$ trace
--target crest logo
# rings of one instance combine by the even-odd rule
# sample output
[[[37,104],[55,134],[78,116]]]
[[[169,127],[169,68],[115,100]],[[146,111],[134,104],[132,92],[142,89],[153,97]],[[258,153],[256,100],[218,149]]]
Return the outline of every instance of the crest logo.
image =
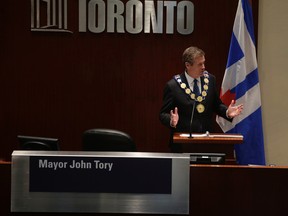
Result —
[[[67,0],[31,0],[31,31],[54,32],[65,32],[72,33],[74,32],[68,30],[67,23]]]

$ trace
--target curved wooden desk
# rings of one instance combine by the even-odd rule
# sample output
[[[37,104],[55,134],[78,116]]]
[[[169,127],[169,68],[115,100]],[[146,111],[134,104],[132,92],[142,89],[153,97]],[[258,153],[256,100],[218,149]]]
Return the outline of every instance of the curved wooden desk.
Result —
[[[286,186],[288,181],[288,167],[270,166],[244,166],[222,165],[190,165],[190,216],[197,215],[201,216],[212,215],[226,215],[241,216],[246,215],[250,216],[259,215],[283,215],[288,209],[285,198],[288,193],[288,187]],[[1,176],[0,180],[1,192],[0,196],[1,200],[0,216],[30,216],[32,213],[10,213],[11,166],[10,163],[0,163],[0,170]],[[53,213],[53,216],[86,216],[91,214],[83,213]],[[33,213],[34,216],[51,216],[51,213]],[[119,215],[124,216],[130,216],[134,214],[105,214],[105,216],[115,216]],[[96,213],[92,215],[104,215]]]

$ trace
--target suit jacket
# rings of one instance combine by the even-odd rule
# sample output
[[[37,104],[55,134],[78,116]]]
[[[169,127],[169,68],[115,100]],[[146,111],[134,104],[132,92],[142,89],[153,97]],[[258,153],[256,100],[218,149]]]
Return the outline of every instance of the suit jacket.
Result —
[[[190,132],[190,121],[192,113],[193,106],[195,106],[194,114],[192,124],[192,128],[191,132],[196,133],[204,133],[207,131],[211,132],[213,128],[212,129],[214,119],[212,114],[215,113],[228,120],[229,120],[226,116],[227,106],[222,102],[216,89],[216,81],[215,76],[209,73],[209,82],[207,94],[204,101],[200,102],[206,107],[203,113],[198,113],[196,107],[198,103],[191,99],[180,86],[174,78],[169,81],[166,85],[164,89],[163,98],[163,103],[162,107],[160,111],[160,121],[167,127],[171,128],[171,132],[186,132],[186,133]],[[176,128],[170,127],[170,111],[175,109],[173,108],[178,107],[179,120]],[[187,80],[183,72],[180,76],[182,81],[188,86]],[[203,91],[204,76],[201,76],[201,88]]]

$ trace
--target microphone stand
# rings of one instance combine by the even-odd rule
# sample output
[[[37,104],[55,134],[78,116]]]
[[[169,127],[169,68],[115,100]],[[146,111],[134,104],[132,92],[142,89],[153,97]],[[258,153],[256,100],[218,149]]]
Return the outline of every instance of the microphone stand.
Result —
[[[191,113],[190,125],[189,132],[189,138],[193,138],[192,133],[192,125],[194,114],[195,107],[196,101],[194,101]]]

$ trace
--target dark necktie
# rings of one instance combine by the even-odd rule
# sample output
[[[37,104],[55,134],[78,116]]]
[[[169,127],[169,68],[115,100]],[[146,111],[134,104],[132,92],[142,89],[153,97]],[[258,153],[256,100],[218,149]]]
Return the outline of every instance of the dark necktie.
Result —
[[[196,79],[194,79],[193,93],[194,92],[196,96],[196,97],[200,95],[200,93],[199,88],[197,84],[198,80]]]

